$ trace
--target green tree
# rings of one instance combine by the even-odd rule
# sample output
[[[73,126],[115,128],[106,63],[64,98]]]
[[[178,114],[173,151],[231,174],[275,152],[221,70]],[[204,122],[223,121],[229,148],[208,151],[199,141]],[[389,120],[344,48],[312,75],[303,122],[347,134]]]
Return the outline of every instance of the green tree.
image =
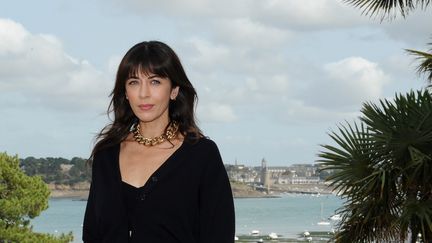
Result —
[[[376,16],[380,16],[382,20],[387,19],[393,19],[399,13],[405,18],[408,14],[410,12],[418,8],[423,9],[427,8],[432,2],[432,0],[343,0],[343,1],[356,7],[362,9],[362,13],[371,17]],[[417,68],[418,73],[422,75],[424,74],[429,82],[429,86],[432,86],[432,49],[429,49],[429,52],[407,49],[406,51],[411,54],[415,56],[419,60],[419,65]],[[427,44],[432,46],[432,43]]]
[[[60,183],[68,179],[66,174],[62,173],[61,164],[67,164],[70,162],[66,159],[60,158],[54,158],[50,157],[46,158],[41,158],[37,159],[33,157],[29,157],[20,161],[20,165],[27,175],[32,175],[30,176],[36,175],[41,176],[42,179],[47,183],[59,182]]]
[[[13,157],[9,156],[5,153],[0,153],[0,242],[5,243],[32,243],[36,242],[53,243],[71,242],[73,238],[71,231],[67,236],[63,234],[57,237],[52,235],[33,232],[29,220],[39,215],[41,211],[45,210],[48,206],[49,191],[47,187],[40,177],[32,177],[25,175],[19,166],[19,160],[17,156]]]
[[[395,100],[381,100],[379,105],[368,103],[364,104],[360,123],[340,125],[338,131],[330,134],[336,145],[323,145],[324,150],[319,153],[319,162],[325,170],[335,170],[333,174],[327,178],[331,182],[335,189],[345,200],[344,204],[339,210],[343,217],[335,236],[336,242],[404,242],[407,238],[414,242],[421,239],[425,242],[432,242],[432,96],[428,90],[396,95]]]
[[[87,163],[87,160],[82,158],[74,157],[73,159],[72,157],[71,164],[73,164],[73,165],[69,172],[70,176],[77,182],[87,181],[90,182],[91,178],[91,170]]]

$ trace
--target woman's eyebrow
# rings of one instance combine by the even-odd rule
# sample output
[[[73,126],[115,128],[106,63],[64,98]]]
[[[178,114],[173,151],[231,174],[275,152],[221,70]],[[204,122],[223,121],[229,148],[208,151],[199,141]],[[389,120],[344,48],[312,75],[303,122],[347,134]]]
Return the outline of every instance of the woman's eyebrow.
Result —
[[[147,78],[149,79],[156,78],[160,78],[160,76],[155,74],[156,75],[151,75]]]
[[[156,74],[153,74],[149,76],[148,75],[147,79],[157,78],[161,78],[162,77]],[[135,75],[132,75],[128,77],[128,81],[130,79],[139,79],[139,77]]]

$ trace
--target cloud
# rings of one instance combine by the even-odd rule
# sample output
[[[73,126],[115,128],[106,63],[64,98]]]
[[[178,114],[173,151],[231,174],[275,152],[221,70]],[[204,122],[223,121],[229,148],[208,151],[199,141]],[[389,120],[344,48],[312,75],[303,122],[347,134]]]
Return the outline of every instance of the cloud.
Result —
[[[145,1],[133,0],[112,0],[112,3],[117,7],[124,8],[130,11],[132,11],[140,15],[144,14],[149,16],[153,13],[164,14],[168,16],[181,17],[186,17],[195,19],[199,18],[201,19],[215,17],[220,17],[244,15],[248,13],[251,6],[255,0],[251,1],[247,0],[239,0],[233,1],[223,0],[219,1],[205,0],[185,0],[181,1],[159,0],[149,0]]]
[[[60,42],[53,36],[44,34],[34,35],[30,33],[20,24],[8,19],[0,19],[0,29],[2,30],[0,33],[0,60],[1,64],[0,75],[8,77],[27,76],[25,77],[36,76],[42,76],[48,73],[59,73],[68,68],[68,63],[75,61],[61,51],[62,48]]]
[[[116,75],[117,71],[118,68],[122,58],[122,56],[118,55],[114,55],[109,58],[107,66],[108,73],[114,76]]]
[[[276,73],[275,75],[268,77],[262,77],[259,81],[256,79],[251,77],[247,79],[247,87],[249,91],[263,94],[285,94],[290,91],[289,90],[290,82],[287,76],[283,74],[278,75]]]
[[[375,63],[361,57],[349,57],[335,62],[324,65],[322,76],[319,80],[310,81],[308,90],[303,97],[307,104],[328,109],[349,111],[359,107],[359,105],[365,101],[371,100],[375,100],[381,97],[384,85],[389,81],[388,75]]]
[[[187,0],[174,2],[167,0],[151,0],[147,1],[129,0],[122,1],[112,0],[112,3],[119,7],[135,12],[136,14],[144,16],[153,13],[163,14],[167,16],[191,20],[218,19],[240,19],[251,18],[252,21],[261,23],[268,26],[276,26],[285,28],[296,29],[301,31],[328,28],[343,28],[364,22],[360,15],[360,11],[338,1],[330,0],[269,0],[265,1],[259,0],[238,0],[234,1],[224,0],[217,1],[207,0]]]
[[[356,26],[363,24],[365,22],[354,9],[340,1],[328,0],[305,0],[301,1],[295,0],[271,0],[267,1],[258,1],[253,13],[254,18],[266,24],[299,31],[305,31],[344,28]]]
[[[280,29],[273,26],[266,25],[248,17],[241,18],[221,19],[214,22],[214,33],[216,42],[228,43],[235,46],[238,48],[242,48],[246,46],[253,49],[260,49],[261,51],[272,50],[286,44],[289,40],[292,34],[289,30]]]
[[[377,64],[360,57],[350,57],[336,62],[325,65],[324,69],[329,75],[330,79],[334,80],[340,86],[348,88],[348,87],[353,88],[353,85],[355,85],[353,90],[358,94],[367,98],[376,98],[380,96],[382,85],[386,82],[386,78],[382,70],[379,69]]]
[[[247,58],[249,54],[238,50],[235,46],[216,44],[212,41],[195,38],[188,41],[189,56],[185,58],[192,66],[192,81],[196,84],[200,100],[200,105],[207,107],[200,110],[205,121],[229,122],[251,118],[255,114],[264,114],[264,119],[284,121],[282,122],[293,121],[320,122],[324,120],[340,120],[347,117],[353,117],[364,101],[381,97],[383,87],[388,78],[378,64],[361,57],[351,57],[327,64],[317,65],[290,59],[290,56],[270,56],[260,59]],[[227,104],[230,108],[222,112],[210,104]],[[219,117],[220,113],[225,115]]]
[[[191,65],[199,67],[199,69],[205,73],[207,73],[211,70],[215,70],[215,65],[228,66],[223,64],[226,63],[226,60],[231,60],[232,53],[228,47],[221,45],[217,45],[207,40],[201,38],[193,37],[185,41],[187,42],[185,44],[189,50],[192,54],[188,60]]]
[[[207,104],[201,104],[198,108],[197,112],[198,120],[205,122],[216,123],[226,123],[233,122],[237,120],[237,117],[235,113],[233,108],[229,105],[225,104],[214,103],[211,103]]]
[[[25,44],[25,40],[28,33],[22,25],[15,22],[9,19],[0,19],[0,35],[2,38],[0,44],[0,55],[5,55],[9,53],[18,53],[24,48]]]
[[[362,57],[356,57],[357,53],[353,51],[346,55],[351,57],[327,64],[323,64],[328,56],[323,57],[318,54],[310,54],[316,49],[326,48],[326,51],[336,48],[336,44],[329,42],[330,36],[341,39],[341,52],[352,49],[359,42],[367,42],[355,36],[352,43],[344,42],[343,38],[350,39],[340,29],[361,33],[360,38],[366,33],[377,35],[379,40],[393,42],[387,39],[383,32],[384,25],[380,25],[361,14],[361,10],[339,1],[329,0],[272,0],[264,1],[256,0],[222,1],[216,2],[208,0],[199,1],[191,0],[173,3],[152,0],[144,2],[133,0],[121,1],[123,10],[131,11],[145,19],[151,19],[152,14],[166,17],[165,20],[180,28],[183,36],[176,44],[182,51],[180,57],[184,62],[192,81],[197,87],[201,105],[206,107],[202,117],[208,120],[218,120],[208,111],[217,110],[213,104],[226,104],[229,108],[224,114],[231,114],[227,111],[236,111],[235,116],[238,121],[260,110],[270,119],[283,119],[294,117],[308,121],[319,121],[319,117],[336,117],[353,116],[364,101],[376,99],[382,97],[384,88],[390,78],[378,64]],[[232,122],[233,118],[221,119],[217,122]],[[336,58],[340,58],[339,54],[332,53]]]
[[[181,28],[188,29],[189,33],[197,32],[197,20],[203,33],[209,33],[209,26],[214,31],[218,31],[220,35],[224,35],[224,28],[228,32],[242,25],[247,31],[249,26],[254,26],[257,30],[264,28],[279,32],[287,32],[291,35],[296,32],[309,32],[366,27],[382,30],[393,40],[409,43],[415,42],[419,46],[428,42],[431,32],[428,24],[432,11],[432,7],[424,10],[418,9],[410,13],[406,19],[399,17],[392,21],[380,22],[379,18],[362,15],[362,9],[357,8],[342,1],[328,0],[238,0],[234,1],[224,0],[217,1],[207,0],[186,0],[182,1],[154,0],[143,1],[133,0],[110,0],[118,9],[122,9],[128,13],[132,12],[144,18],[155,15],[163,15],[175,25],[182,23]],[[231,37],[233,43],[244,38],[243,30]],[[253,40],[258,42],[273,41],[274,39],[264,36]],[[194,24],[184,24],[187,22],[194,22]],[[246,43],[251,42],[251,38]]]
[[[361,113],[353,109],[348,111],[344,111],[337,109],[326,107],[310,105],[301,100],[295,100],[293,99],[286,102],[283,108],[278,112],[277,116],[279,120],[283,122],[287,122],[290,124],[309,124],[313,123],[318,124],[322,124],[328,122],[336,122],[344,120],[358,117]],[[357,107],[360,108],[360,103]]]
[[[109,88],[112,84],[102,72],[98,70],[85,60],[79,60],[70,56],[64,51],[60,40],[53,35],[41,34],[33,34],[28,31],[20,24],[8,19],[0,19],[0,89],[5,93],[10,93],[21,94],[25,99],[28,104],[58,109],[77,110],[96,109],[100,110],[105,109],[107,102],[106,98],[109,92]]]
[[[411,49],[420,48],[424,47],[426,44],[431,42],[432,35],[431,24],[430,24],[432,13],[432,6],[424,10],[418,9],[410,13],[405,19],[400,17],[393,21],[384,23],[383,29],[388,35],[391,39],[398,41],[402,41],[406,43],[406,45],[415,45],[413,46],[405,46]]]
[[[181,46],[181,49],[186,50],[181,57],[190,68],[190,70],[198,75],[200,80],[208,80],[216,77],[218,79],[216,83],[224,82],[229,75],[231,80],[236,80],[236,82],[245,77],[252,77],[274,75],[290,65],[291,60],[287,60],[283,52],[284,48],[276,45],[276,42],[269,41],[270,45],[264,48],[257,47],[260,43],[254,40],[244,43],[231,43],[229,40],[223,41],[207,39],[200,37],[192,37],[185,40]],[[286,43],[278,42],[282,45],[286,45]],[[240,78],[235,75],[241,74]],[[235,36],[235,31],[231,33]],[[220,77],[222,75],[225,77]]]

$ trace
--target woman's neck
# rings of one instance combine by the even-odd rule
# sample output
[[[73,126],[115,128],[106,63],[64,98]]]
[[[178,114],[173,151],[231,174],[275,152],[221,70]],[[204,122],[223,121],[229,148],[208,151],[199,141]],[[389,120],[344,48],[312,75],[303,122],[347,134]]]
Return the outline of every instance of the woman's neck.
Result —
[[[165,129],[167,126],[169,122],[168,120],[165,122],[144,122],[140,121],[140,132],[143,137],[150,138],[159,136],[164,133]]]

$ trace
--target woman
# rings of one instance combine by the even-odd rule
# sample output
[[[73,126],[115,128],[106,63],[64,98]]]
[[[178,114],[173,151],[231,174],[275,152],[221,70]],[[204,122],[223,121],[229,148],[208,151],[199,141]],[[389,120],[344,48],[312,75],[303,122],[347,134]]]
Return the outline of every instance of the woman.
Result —
[[[186,75],[178,57],[170,47],[163,43],[154,41],[140,43],[132,47],[123,58],[119,66],[109,111],[114,114],[114,122],[102,130],[92,153],[92,181],[83,224],[83,238],[85,242],[193,243],[228,243],[234,241],[234,208],[230,184],[217,147],[214,142],[203,136],[195,121],[194,112],[194,105],[197,95]]]

